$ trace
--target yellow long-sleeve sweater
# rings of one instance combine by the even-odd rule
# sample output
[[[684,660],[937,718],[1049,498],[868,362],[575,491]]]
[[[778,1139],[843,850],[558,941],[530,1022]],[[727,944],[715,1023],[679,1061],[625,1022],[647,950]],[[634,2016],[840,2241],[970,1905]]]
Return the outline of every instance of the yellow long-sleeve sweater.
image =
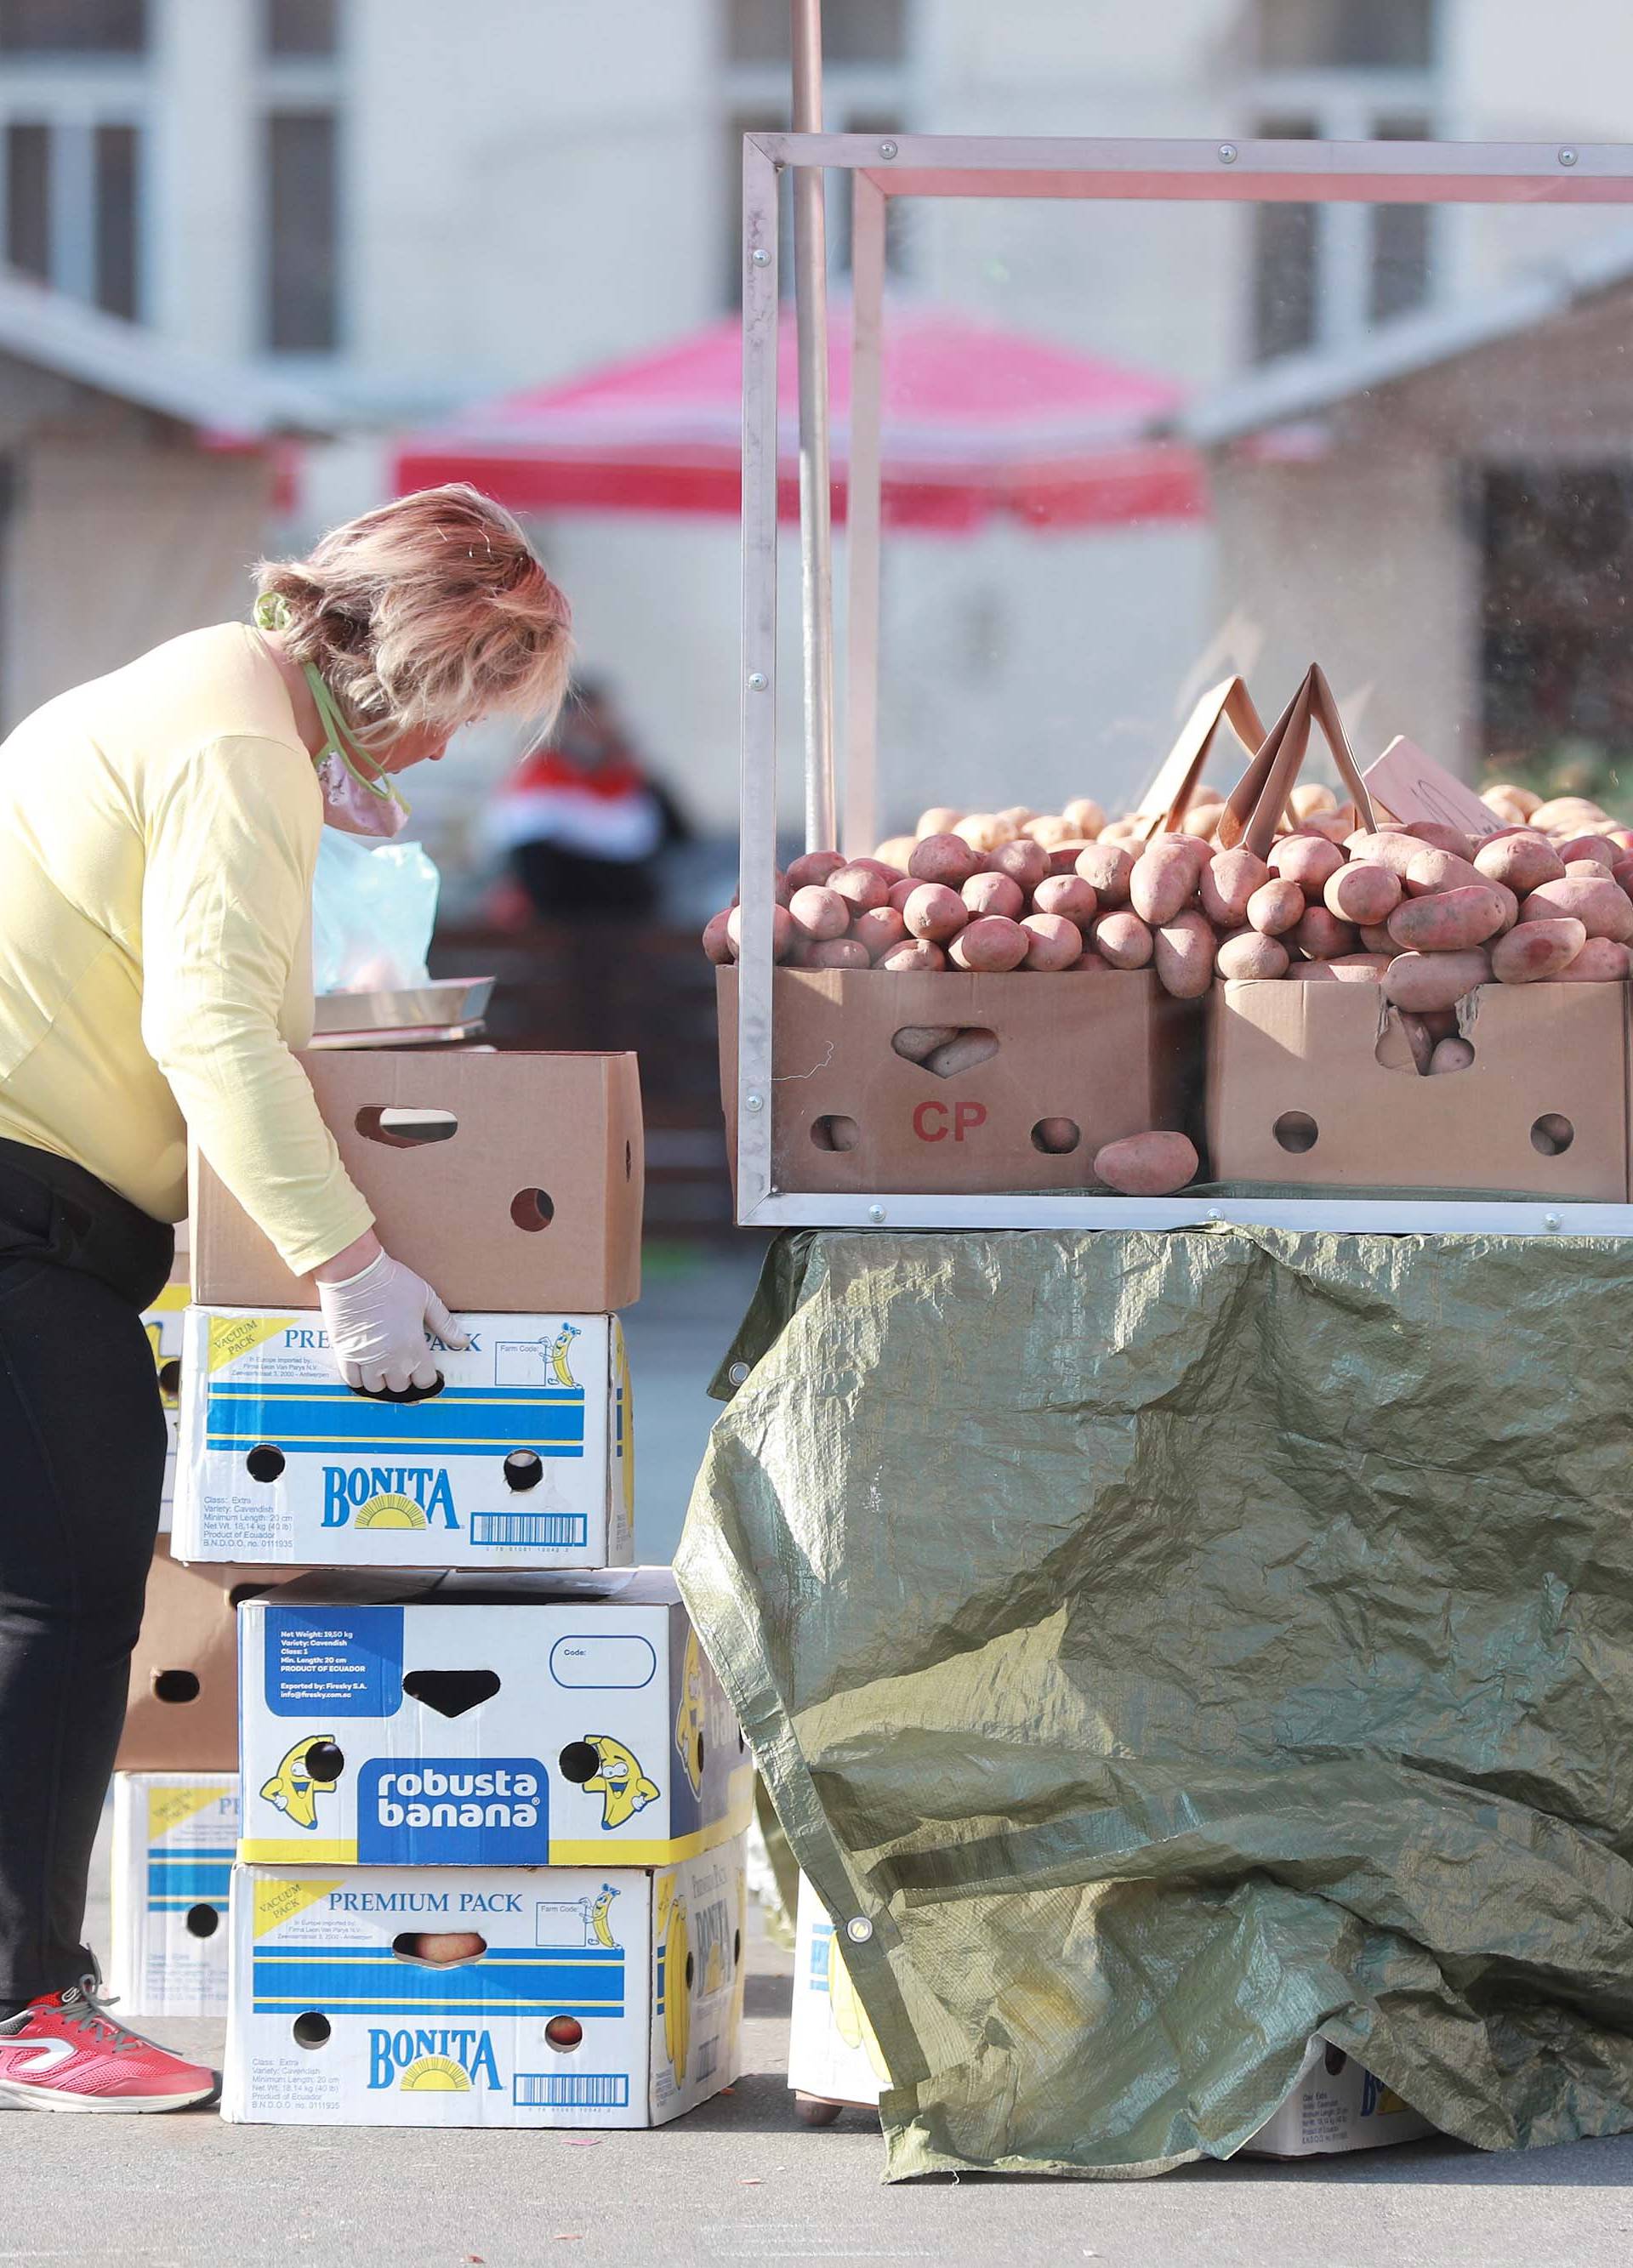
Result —
[[[44,705],[0,744],[0,1135],[76,1160],[158,1219],[178,1220],[186,1208],[186,1130],[292,1268],[302,1273],[334,1255],[371,1226],[371,1211],[344,1173],[304,1073],[289,1051],[312,1036],[310,895],[322,816],[321,795],[280,674],[252,630],[230,623],[184,636]]]

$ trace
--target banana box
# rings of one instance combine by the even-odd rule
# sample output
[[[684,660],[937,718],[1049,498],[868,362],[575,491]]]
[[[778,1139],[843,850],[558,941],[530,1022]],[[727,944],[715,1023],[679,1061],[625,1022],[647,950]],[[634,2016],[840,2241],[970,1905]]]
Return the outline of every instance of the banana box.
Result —
[[[1353,2058],[1319,2034],[1311,2038],[1303,2064],[1287,2098],[1245,2146],[1245,2154],[1284,2158],[1339,2154],[1418,2139],[1437,2132],[1430,2124]]]
[[[229,1887],[239,1828],[239,1781],[234,1773],[122,1772],[115,1775],[112,1862],[112,1955],[109,1986],[126,2013],[149,2016],[214,2016],[226,2009],[230,1936],[228,1923]]]
[[[167,1440],[159,1532],[167,1533],[172,1528],[178,1451],[178,1423],[181,1361],[182,1317],[190,1300],[188,1285],[184,1282],[167,1285],[142,1318],[153,1354],[165,1410]]]
[[[752,1810],[752,1770],[729,1704],[703,1653],[668,1567],[582,1577],[368,1576],[358,1572],[307,1575],[240,1608],[240,1753],[245,1794],[240,1858],[256,1864],[660,1866],[697,1854],[743,1831]]]
[[[479,1314],[460,1318],[473,1344],[465,1351],[435,1350],[445,1388],[427,1400],[395,1401],[352,1394],[336,1374],[321,1316],[192,1307],[184,1318],[175,1551],[183,1560],[382,1567],[596,1568],[632,1561],[632,1413],[624,1336],[617,1316]]]
[[[875,2106],[890,2078],[871,2026],[855,1993],[843,1960],[842,1941],[810,1883],[802,1875],[799,1884],[788,2062],[789,2088],[823,2100],[860,2106]]]
[[[670,1868],[332,1869],[240,1867],[234,1873],[232,1970],[223,2110],[227,2120],[272,2124],[628,2129],[661,2124],[713,2096],[738,2075],[743,1990],[743,1845],[741,1838]]]

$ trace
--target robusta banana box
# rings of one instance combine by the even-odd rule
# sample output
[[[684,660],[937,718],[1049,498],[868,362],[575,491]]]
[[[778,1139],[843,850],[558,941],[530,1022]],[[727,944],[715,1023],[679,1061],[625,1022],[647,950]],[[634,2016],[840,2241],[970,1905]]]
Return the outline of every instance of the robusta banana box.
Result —
[[[742,1837],[670,1868],[235,1869],[231,1993],[222,2113],[236,2122],[427,2126],[624,2128],[661,2124],[713,2095],[738,2075],[743,1988],[743,1845]]]
[[[472,1344],[463,1351],[432,1347],[446,1385],[429,1399],[394,1400],[351,1393],[337,1374],[321,1315],[193,1307],[184,1316],[175,1553],[185,1561],[248,1560],[272,1565],[575,1569],[630,1565],[632,1556],[632,1411],[624,1338],[617,1315],[473,1314],[459,1318]]]
[[[239,1784],[236,1773],[121,1772],[115,1775],[111,1882],[112,1956],[108,1987],[128,2014],[216,2016],[227,2007],[229,1886],[239,1830]]]
[[[244,1793],[240,1858],[258,1864],[658,1866],[698,1854],[745,1830],[752,1806],[752,1768],[728,1702],[701,1648],[668,1567],[574,1578],[377,1577],[355,1572],[307,1575],[240,1608],[240,1750]]]
[[[156,1363],[166,1428],[166,1451],[159,1526],[159,1532],[167,1533],[172,1526],[178,1452],[178,1413],[183,1316],[191,1296],[185,1282],[167,1284],[142,1318]]]

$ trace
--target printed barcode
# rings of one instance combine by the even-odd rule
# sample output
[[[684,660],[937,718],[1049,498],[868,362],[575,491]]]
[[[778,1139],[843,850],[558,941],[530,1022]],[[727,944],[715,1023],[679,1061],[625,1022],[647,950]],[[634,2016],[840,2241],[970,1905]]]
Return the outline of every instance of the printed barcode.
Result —
[[[587,1536],[587,1521],[586,1515],[528,1513],[473,1513],[469,1524],[472,1545],[525,1545],[558,1548],[585,1545]]]
[[[626,2108],[629,2101],[629,2080],[627,2074],[568,2073],[526,2073],[518,2072],[514,2081],[514,2099],[520,2107]]]

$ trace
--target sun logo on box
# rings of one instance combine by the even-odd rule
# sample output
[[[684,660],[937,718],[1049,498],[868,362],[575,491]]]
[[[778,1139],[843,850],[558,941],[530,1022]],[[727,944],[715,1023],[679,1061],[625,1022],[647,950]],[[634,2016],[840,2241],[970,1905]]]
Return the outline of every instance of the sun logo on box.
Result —
[[[428,2055],[417,2058],[406,2066],[398,2083],[400,2092],[461,2093],[470,2091],[472,2083],[469,2076],[458,2063],[444,2056]]]
[[[423,1529],[428,1526],[426,1513],[415,1499],[401,1493],[388,1492],[371,1497],[358,1510],[354,1525],[357,1529]]]

